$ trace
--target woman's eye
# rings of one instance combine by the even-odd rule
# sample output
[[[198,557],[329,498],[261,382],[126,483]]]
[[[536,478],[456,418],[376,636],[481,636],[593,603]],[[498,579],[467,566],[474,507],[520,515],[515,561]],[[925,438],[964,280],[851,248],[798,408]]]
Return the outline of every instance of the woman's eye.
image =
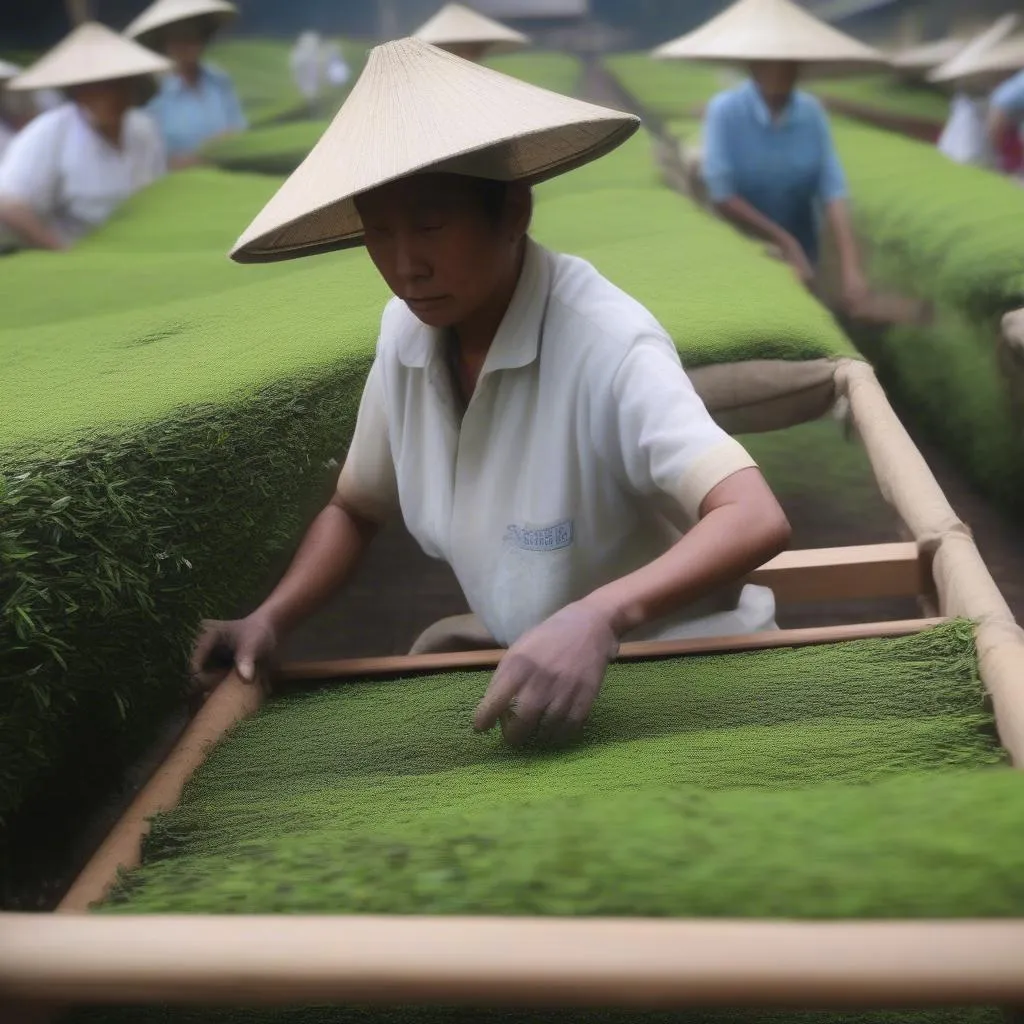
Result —
[[[429,223],[420,225],[420,230],[423,232],[435,232],[439,231],[443,228],[443,224],[439,223]]]

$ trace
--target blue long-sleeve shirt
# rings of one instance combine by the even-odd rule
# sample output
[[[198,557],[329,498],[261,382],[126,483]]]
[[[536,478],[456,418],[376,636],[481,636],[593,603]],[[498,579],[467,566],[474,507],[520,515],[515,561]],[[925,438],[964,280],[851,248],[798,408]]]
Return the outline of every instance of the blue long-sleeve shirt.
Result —
[[[159,127],[170,157],[195,154],[206,141],[224,133],[245,130],[247,123],[231,79],[226,73],[210,65],[202,65],[196,86],[190,86],[176,73],[169,74],[162,81],[158,92],[146,108]]]
[[[991,106],[1005,113],[1017,121],[1024,119],[1024,71],[1021,71],[1000,85],[992,94],[990,101]]]
[[[754,82],[750,80],[713,98],[706,112],[703,140],[703,176],[712,200],[717,203],[739,196],[796,238],[812,262],[817,261],[819,250],[819,226],[821,207],[848,194],[846,179],[831,136],[826,114],[818,101],[804,92],[794,92],[787,106],[775,120]]]

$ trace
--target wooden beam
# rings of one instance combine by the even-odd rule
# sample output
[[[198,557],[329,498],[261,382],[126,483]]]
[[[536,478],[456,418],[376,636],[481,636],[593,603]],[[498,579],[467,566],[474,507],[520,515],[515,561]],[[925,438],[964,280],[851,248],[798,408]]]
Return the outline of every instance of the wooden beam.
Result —
[[[751,574],[749,582],[772,588],[781,604],[846,599],[873,599],[920,596],[931,592],[930,568],[914,542],[804,550],[785,552]]]
[[[333,1003],[626,1007],[744,1006],[801,1008],[1002,1005],[1024,1003],[1024,920],[974,921],[843,922],[287,915],[82,915],[0,914],[0,1002],[32,999],[72,1003],[268,1004]]]
[[[819,645],[875,638],[893,638],[915,634],[942,624],[946,619],[932,618],[760,632],[753,634],[675,641],[629,643],[622,645],[619,660],[648,659]],[[299,683],[360,677],[402,676],[430,672],[495,668],[505,652],[501,650],[285,663],[278,671],[274,683]]]

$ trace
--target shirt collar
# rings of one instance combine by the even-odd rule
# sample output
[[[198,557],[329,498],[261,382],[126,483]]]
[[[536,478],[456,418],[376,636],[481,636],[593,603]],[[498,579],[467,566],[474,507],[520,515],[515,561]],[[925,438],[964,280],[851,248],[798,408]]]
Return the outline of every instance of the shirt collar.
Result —
[[[169,90],[173,92],[179,93],[187,91],[193,88],[187,84],[179,72],[175,70],[168,72],[166,81]],[[208,83],[212,81],[213,77],[208,69],[205,65],[201,64],[199,68],[198,80],[195,89],[200,90]]]
[[[498,370],[521,368],[535,361],[539,355],[540,337],[552,282],[552,272],[549,252],[528,237],[523,265],[515,291],[488,352],[481,375]],[[398,346],[398,356],[403,365],[412,368],[424,368],[434,357],[443,357],[445,331],[424,326],[403,336]]]
[[[781,127],[787,125],[792,118],[795,107],[795,90],[777,120],[773,119],[771,112],[760,91],[753,79],[748,79],[743,87],[755,118],[759,124],[765,127],[776,126]]]

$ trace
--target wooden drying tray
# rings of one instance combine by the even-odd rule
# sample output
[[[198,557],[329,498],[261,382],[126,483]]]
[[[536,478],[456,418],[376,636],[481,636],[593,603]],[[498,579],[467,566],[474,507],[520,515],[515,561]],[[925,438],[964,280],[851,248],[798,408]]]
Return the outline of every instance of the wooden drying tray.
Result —
[[[135,867],[150,816],[176,806],[184,785],[221,735],[260,706],[262,692],[232,674],[207,700],[179,741],[83,871],[54,915],[0,914],[0,1021],[43,1020],[49,1007],[80,1003],[269,1003],[350,1002],[654,1007],[709,1006],[859,1007],[951,1005],[1024,1005],[1024,920],[982,921],[850,922],[320,916],[88,915],[82,912],[106,894],[119,868]],[[690,641],[625,645],[621,657],[637,659],[830,643],[862,638],[908,635],[952,616],[974,619],[981,675],[989,691],[1002,743],[1017,766],[1024,764],[1024,638],[973,544],[864,363],[837,362],[834,386],[871,460],[881,491],[900,515],[912,540],[904,544],[786,553],[750,577],[774,588],[781,601],[918,595],[936,617]],[[287,665],[280,674],[283,685],[495,665],[501,651]]]

